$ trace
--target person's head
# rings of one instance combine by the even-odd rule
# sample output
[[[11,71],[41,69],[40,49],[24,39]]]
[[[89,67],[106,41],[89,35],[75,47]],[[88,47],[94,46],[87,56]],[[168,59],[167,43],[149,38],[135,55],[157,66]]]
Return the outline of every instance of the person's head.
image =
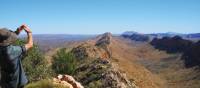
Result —
[[[17,38],[17,34],[16,33],[5,28],[1,28],[0,31],[0,46],[5,46],[10,45],[16,42]]]

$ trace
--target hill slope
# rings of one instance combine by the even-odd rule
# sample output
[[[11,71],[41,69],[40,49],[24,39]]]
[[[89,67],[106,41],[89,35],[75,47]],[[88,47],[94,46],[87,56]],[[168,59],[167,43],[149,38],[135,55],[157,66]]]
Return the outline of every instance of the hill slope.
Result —
[[[154,75],[144,67],[136,62],[136,59],[139,59],[140,55],[136,55],[140,53],[133,53],[139,51],[135,50],[133,46],[127,44],[130,42],[126,42],[122,39],[117,37],[112,37],[111,33],[106,33],[92,40],[90,40],[75,48],[71,50],[80,61],[81,65],[79,69],[78,71],[77,69],[77,75],[74,75],[77,80],[84,83],[82,84],[86,86],[91,85],[96,83],[93,82],[98,82],[99,85],[100,83],[101,88],[107,87],[118,88],[133,88],[137,86],[137,87],[142,88],[160,88],[164,86],[164,81],[163,81],[158,77]],[[109,81],[113,82],[108,85]],[[92,69],[91,70],[92,67],[96,67]],[[102,70],[102,68],[106,68],[104,69]],[[117,86],[114,85],[119,85]]]

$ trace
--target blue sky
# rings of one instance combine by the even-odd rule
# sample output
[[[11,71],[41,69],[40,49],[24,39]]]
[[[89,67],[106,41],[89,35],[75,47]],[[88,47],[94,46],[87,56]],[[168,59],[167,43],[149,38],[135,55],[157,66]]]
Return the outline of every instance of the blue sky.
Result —
[[[0,27],[6,27],[15,30],[20,24],[25,23],[29,25],[35,34],[100,34],[106,32],[111,32],[117,34],[121,33],[125,31],[135,31],[143,33],[173,32],[186,33],[195,33],[200,32],[200,0],[0,0]]]

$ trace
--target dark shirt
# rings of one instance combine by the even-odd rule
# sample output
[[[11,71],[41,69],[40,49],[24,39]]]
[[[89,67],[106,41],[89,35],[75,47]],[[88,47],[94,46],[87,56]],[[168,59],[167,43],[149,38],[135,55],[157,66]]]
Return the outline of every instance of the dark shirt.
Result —
[[[8,46],[0,46],[0,61],[1,73],[1,77],[0,84],[2,88],[18,88],[25,85],[28,81],[25,75],[22,65],[21,60],[26,51],[25,47],[23,46],[16,46],[10,45]]]

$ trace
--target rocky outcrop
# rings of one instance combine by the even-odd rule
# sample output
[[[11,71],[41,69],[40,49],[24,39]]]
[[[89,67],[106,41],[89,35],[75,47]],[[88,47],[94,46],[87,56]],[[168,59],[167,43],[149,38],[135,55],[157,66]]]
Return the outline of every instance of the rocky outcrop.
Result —
[[[93,44],[86,42],[82,44],[77,47],[72,49],[72,53],[74,53],[76,57],[77,58],[81,59],[88,58],[97,58],[106,59],[111,57],[111,55],[112,51],[110,50],[109,46],[111,42],[112,37],[110,33],[107,33],[103,34],[104,35],[98,37],[98,39],[95,44]]]
[[[69,88],[84,88],[79,82],[75,81],[75,80],[72,76],[66,75],[58,75],[57,77],[53,79],[53,84],[57,85],[61,85],[65,86]]]
[[[99,39],[96,43],[95,45],[98,46],[106,47],[109,46],[110,43],[111,45],[112,35],[111,33],[106,33],[102,35],[101,35]]]
[[[77,47],[73,48],[71,52],[74,54],[77,59],[79,59],[79,66],[76,70],[74,75],[75,79],[82,83],[83,86],[87,88],[137,88],[137,86],[127,78],[125,73],[120,72],[117,68],[115,68],[110,60],[112,57],[112,51],[110,48],[111,43],[112,39],[112,35],[110,33],[106,33],[102,35],[97,37],[95,41],[95,43],[89,43],[87,42],[82,44]]]
[[[112,39],[112,34],[110,33],[106,33],[102,35],[98,41],[97,40],[95,46],[97,46],[104,49],[106,53],[104,53],[104,56],[103,54],[104,58],[111,58],[112,54],[112,50],[110,48],[111,43]]]
[[[113,66],[108,60],[97,59],[93,60],[86,61],[82,64],[81,65],[76,71],[75,78],[76,79],[82,83],[85,87],[94,88],[126,88],[137,88],[135,84],[130,82],[126,76],[126,75],[122,73],[115,68]]]
[[[161,39],[155,38],[149,43],[152,45],[157,49],[164,50],[168,52],[168,53],[172,53],[183,52],[187,50],[189,46],[190,47],[192,43],[192,41],[187,40],[180,38],[182,37],[176,36],[171,38],[169,37],[164,37]]]
[[[99,58],[103,59],[110,58],[110,55],[106,49],[98,47],[88,43],[84,43],[75,48],[73,48],[71,52],[74,53],[75,57],[78,59],[93,58]]]

